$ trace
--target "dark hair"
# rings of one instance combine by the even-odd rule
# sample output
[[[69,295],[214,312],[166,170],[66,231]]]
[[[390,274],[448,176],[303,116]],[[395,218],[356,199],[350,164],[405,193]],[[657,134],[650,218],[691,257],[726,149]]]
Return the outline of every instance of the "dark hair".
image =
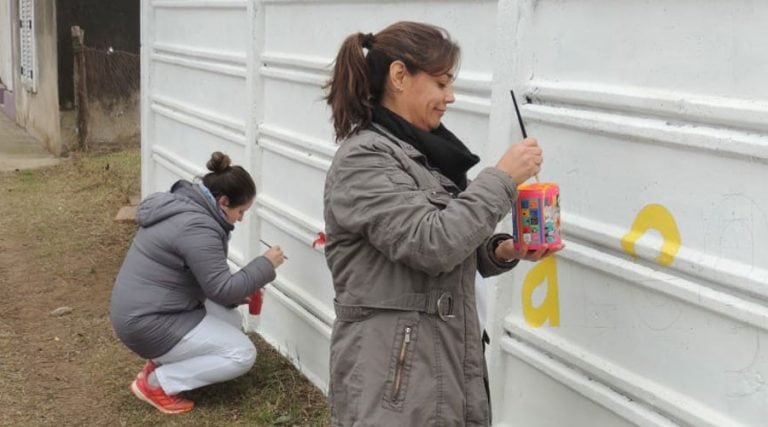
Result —
[[[332,111],[333,121],[337,142],[370,125],[373,106],[381,101],[384,93],[391,63],[399,59],[404,63],[409,73],[425,72],[436,76],[451,72],[457,67],[460,55],[460,49],[443,28],[427,24],[412,22],[396,22],[375,35],[369,34],[355,33],[347,37],[342,44],[335,60],[331,78],[324,87],[329,91],[325,98]],[[364,48],[369,51],[365,56]]]
[[[229,156],[218,151],[211,153],[211,157],[206,166],[211,172],[205,175],[202,179],[203,183],[210,191],[217,200],[221,196],[225,196],[229,199],[230,207],[237,207],[246,204],[254,198],[256,193],[256,189],[254,181],[248,172],[240,166],[231,166],[231,160]]]

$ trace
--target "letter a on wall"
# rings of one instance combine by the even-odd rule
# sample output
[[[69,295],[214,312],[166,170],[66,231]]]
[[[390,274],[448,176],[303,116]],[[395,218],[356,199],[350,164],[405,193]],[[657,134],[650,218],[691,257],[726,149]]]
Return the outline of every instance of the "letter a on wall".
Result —
[[[559,302],[556,258],[553,255],[542,260],[533,268],[529,272],[524,280],[522,292],[522,302],[525,321],[530,325],[534,327],[540,327],[549,319],[549,325],[554,327],[559,325]],[[536,288],[546,283],[546,295],[542,303],[536,307],[533,304],[533,294]]]
[[[621,246],[628,253],[633,256],[637,256],[635,249],[635,244],[638,239],[650,229],[655,229],[661,234],[663,241],[659,255],[656,259],[657,263],[668,266],[671,265],[677,252],[681,245],[681,237],[675,220],[671,213],[663,206],[658,204],[649,204],[640,211],[635,219],[630,231],[621,240]]]

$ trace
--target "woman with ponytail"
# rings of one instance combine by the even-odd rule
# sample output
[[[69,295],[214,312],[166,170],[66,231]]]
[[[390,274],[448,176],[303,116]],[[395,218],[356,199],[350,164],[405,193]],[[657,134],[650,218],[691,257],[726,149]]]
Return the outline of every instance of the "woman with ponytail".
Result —
[[[135,395],[165,413],[181,413],[193,410],[193,402],[180,396],[181,392],[232,379],[248,372],[255,361],[257,349],[241,329],[241,318],[235,307],[275,278],[275,269],[283,262],[284,256],[279,246],[274,246],[233,274],[227,262],[228,240],[236,222],[242,221],[244,213],[251,207],[256,193],[255,183],[244,168],[232,165],[228,156],[220,152],[214,152],[207,164],[208,172],[198,184],[181,180],[172,185],[170,192],[153,193],[140,204],[137,214],[139,229],[128,251],[113,288],[110,311],[112,323],[118,337],[127,347],[148,361],[129,388]]]
[[[483,340],[475,299],[475,272],[487,277],[509,271],[521,259],[536,261],[558,250],[516,250],[510,236],[493,232],[514,204],[517,186],[538,172],[544,157],[536,141],[529,138],[511,145],[494,167],[483,168],[471,183],[466,172],[480,160],[441,123],[444,112],[454,100],[452,86],[459,62],[460,48],[442,28],[416,22],[398,22],[375,34],[355,33],[345,39],[339,51],[326,89],[337,141],[341,142],[326,179],[324,201],[326,236],[325,256],[334,280],[336,317],[331,338],[330,395],[333,424],[343,426],[490,425],[491,413]]]

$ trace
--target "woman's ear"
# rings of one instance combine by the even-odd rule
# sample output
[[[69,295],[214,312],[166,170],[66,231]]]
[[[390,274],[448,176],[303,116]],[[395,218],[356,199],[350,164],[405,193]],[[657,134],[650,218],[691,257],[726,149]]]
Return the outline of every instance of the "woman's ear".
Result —
[[[224,195],[222,196],[220,196],[217,200],[219,206],[223,208],[228,208],[230,204],[230,201],[228,197]]]
[[[399,60],[395,60],[390,64],[389,71],[389,82],[391,89],[395,92],[402,92],[405,84],[405,81],[408,75],[408,71],[406,66],[403,62]]]

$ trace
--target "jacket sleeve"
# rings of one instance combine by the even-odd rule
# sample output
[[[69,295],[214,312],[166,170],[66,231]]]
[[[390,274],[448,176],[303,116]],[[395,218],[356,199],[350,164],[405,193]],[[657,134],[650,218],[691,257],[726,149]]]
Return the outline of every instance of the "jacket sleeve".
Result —
[[[176,246],[186,264],[207,297],[218,304],[226,306],[242,303],[243,299],[273,280],[276,276],[274,268],[269,260],[262,256],[256,258],[234,274],[230,270],[221,233],[215,229],[217,225],[203,218],[195,218],[188,222],[184,230],[176,239]]]
[[[348,150],[333,167],[329,191],[330,210],[338,224],[349,232],[358,233],[393,262],[399,262],[432,276],[450,271],[462,262],[492,234],[497,224],[509,210],[516,195],[514,180],[505,173],[494,168],[485,168],[457,198],[452,198],[439,187],[428,192],[417,188],[415,181],[386,149],[362,144]]]
[[[513,237],[505,233],[500,233],[492,236],[477,249],[478,271],[483,277],[490,277],[504,273],[512,269],[518,264],[519,260],[515,259],[510,261],[499,261],[495,255],[495,248],[502,242]]]

